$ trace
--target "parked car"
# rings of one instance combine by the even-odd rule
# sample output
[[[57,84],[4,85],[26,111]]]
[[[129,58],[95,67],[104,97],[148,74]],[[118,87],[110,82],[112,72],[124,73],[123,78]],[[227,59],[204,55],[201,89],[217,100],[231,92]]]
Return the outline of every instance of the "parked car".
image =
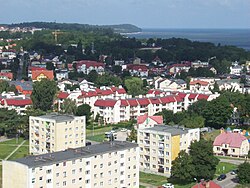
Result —
[[[238,173],[238,169],[234,169],[236,170],[233,170],[229,173],[232,175],[236,175]]]
[[[160,188],[174,188],[174,185],[171,183],[165,183],[167,184],[163,184]]]
[[[91,142],[86,142],[86,146],[90,146],[91,144]]]
[[[225,174],[221,174],[217,179],[218,181],[222,181],[222,180],[226,179],[227,176]]]

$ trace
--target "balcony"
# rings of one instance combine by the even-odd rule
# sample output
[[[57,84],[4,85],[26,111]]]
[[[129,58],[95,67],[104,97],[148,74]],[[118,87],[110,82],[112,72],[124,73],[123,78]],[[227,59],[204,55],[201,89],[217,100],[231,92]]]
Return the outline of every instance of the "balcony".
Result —
[[[164,165],[164,161],[158,161],[159,166],[160,165]]]
[[[149,136],[145,136],[144,138],[145,140],[149,140],[151,138]]]

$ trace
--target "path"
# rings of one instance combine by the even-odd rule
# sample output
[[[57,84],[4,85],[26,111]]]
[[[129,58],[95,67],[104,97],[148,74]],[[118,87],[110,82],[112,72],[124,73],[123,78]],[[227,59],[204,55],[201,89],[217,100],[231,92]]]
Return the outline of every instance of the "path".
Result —
[[[220,158],[220,162],[225,162],[237,165],[239,165],[245,162],[245,160],[229,159],[224,159]]]
[[[21,146],[27,141],[25,140],[19,145],[18,146],[18,147],[13,150],[4,160],[8,160]]]
[[[158,188],[158,186],[156,186],[149,184],[140,182],[139,184],[146,187],[147,188]]]

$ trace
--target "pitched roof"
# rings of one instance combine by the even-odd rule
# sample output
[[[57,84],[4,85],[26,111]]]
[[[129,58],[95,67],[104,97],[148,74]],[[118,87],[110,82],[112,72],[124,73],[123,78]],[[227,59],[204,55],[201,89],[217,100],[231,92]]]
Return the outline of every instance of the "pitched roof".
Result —
[[[69,95],[69,94],[65,92],[61,92],[58,94],[58,98],[61,99],[66,99]]]
[[[165,97],[161,97],[160,99],[163,105],[164,104],[174,102],[176,101],[174,97],[172,96],[167,96]]]
[[[119,100],[121,101],[121,106],[129,106],[129,104],[127,100],[123,99]]]
[[[195,99],[198,94],[191,93],[188,98],[191,99]]]
[[[192,188],[221,188],[221,186],[217,184],[213,181],[210,180],[209,182],[200,183],[193,186]],[[205,185],[208,184],[207,186]]]
[[[149,99],[145,98],[140,98],[142,99],[137,99],[138,103],[142,106],[146,106],[150,104]]]
[[[150,103],[155,104],[161,104],[161,102],[159,98],[150,98],[149,101],[150,99]]]
[[[204,86],[206,86],[210,83],[205,81],[199,80],[194,80],[196,81],[192,81],[191,80],[190,85],[194,85],[198,84]]]
[[[128,99],[127,102],[128,102],[130,106],[138,106],[138,103],[136,99]]]
[[[119,88],[118,90],[117,88],[117,93],[120,94],[126,94],[126,90],[123,88]]]
[[[148,118],[149,118],[156,122],[156,124],[163,124],[163,117],[161,116],[148,116],[147,112],[146,114],[142,115],[137,117],[137,123],[140,124],[144,123],[147,119]]]
[[[105,107],[114,107],[115,103],[116,105],[117,100],[110,99],[104,100],[100,100],[102,99],[98,100],[100,99],[96,100],[96,103],[95,101],[94,106]]]
[[[145,71],[148,71],[148,69],[146,65],[142,65],[132,64],[128,64],[127,67],[128,70]]]
[[[104,64],[100,62],[87,60],[82,60],[77,62],[77,66],[76,67],[78,68],[84,64],[85,66],[86,64],[86,68],[88,68],[92,66],[93,67],[104,67]]]
[[[13,79],[13,73],[11,72],[0,72],[0,76],[6,77],[11,80]]]
[[[246,140],[247,140],[247,138],[239,133],[223,132],[225,133],[222,133],[215,138],[213,145],[216,146],[221,146],[223,144],[229,144],[230,147],[239,148],[240,148],[243,141]]]
[[[203,94],[199,94],[197,98],[199,100],[204,99],[206,100],[210,97],[207,95]]]
[[[32,71],[32,80],[37,80],[37,77],[41,75],[42,74],[47,77],[47,78],[51,80],[54,79],[54,75],[52,70],[34,70],[36,71]]]
[[[184,98],[185,98],[187,94],[185,93],[177,93],[178,96],[183,99]]]
[[[23,106],[30,105],[32,104],[32,100],[30,99],[3,99],[1,102],[2,105],[6,104],[3,102],[6,101],[7,105],[10,106]]]

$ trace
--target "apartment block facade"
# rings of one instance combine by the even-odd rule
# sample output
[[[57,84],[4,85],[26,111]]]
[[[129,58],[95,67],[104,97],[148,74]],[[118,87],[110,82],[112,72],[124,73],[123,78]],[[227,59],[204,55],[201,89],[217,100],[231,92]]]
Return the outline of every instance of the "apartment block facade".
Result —
[[[192,129],[188,129],[183,127],[177,126],[158,125],[152,128],[140,129],[138,131],[138,137],[137,141],[140,149],[140,169],[143,171],[158,174],[164,175],[168,177],[171,175],[171,170],[172,162],[178,155],[181,150],[185,150],[187,152],[190,145],[195,140],[200,141],[200,128]]]
[[[86,128],[86,123],[85,116],[79,116],[79,117],[68,115],[50,114],[46,115],[37,117],[30,116],[29,120],[30,140],[29,148],[30,154],[34,155],[48,153],[65,150],[64,149],[81,147],[85,146]]]
[[[99,144],[81,148],[71,149],[64,151],[56,152],[52,154],[44,154],[36,156],[30,156],[12,161],[3,161],[3,188],[8,188],[12,187],[17,188],[64,188],[103,188],[139,188],[139,148],[137,144],[127,142],[115,141],[113,142],[106,142]]]

